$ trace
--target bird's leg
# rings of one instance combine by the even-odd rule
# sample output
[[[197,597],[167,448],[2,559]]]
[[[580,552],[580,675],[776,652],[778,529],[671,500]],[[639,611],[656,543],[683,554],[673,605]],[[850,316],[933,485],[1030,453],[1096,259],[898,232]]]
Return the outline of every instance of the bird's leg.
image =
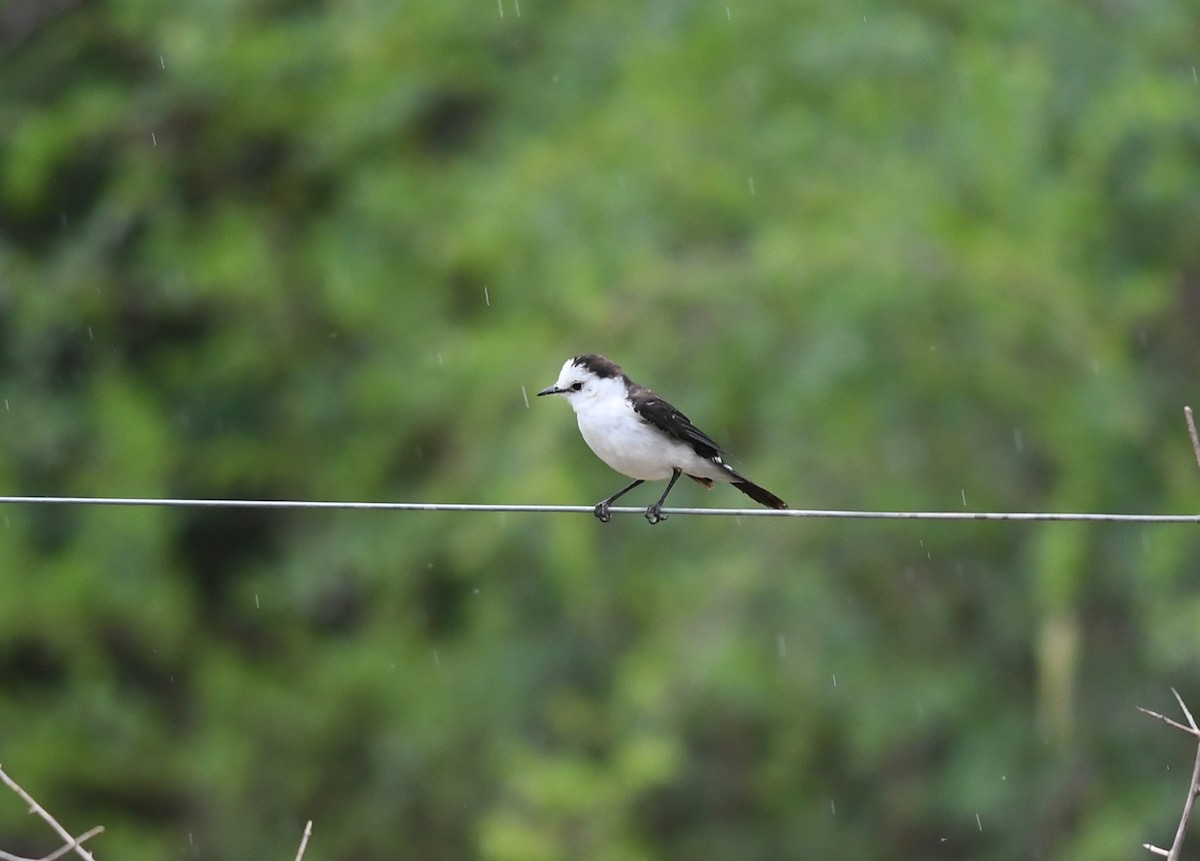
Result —
[[[638,479],[613,495],[597,504],[594,509],[594,516],[602,522],[609,522],[611,518],[609,511],[610,504],[631,490],[644,483],[644,480]]]
[[[645,515],[649,522],[653,525],[667,519],[667,515],[662,514],[661,510],[663,504],[674,485],[682,473],[680,469],[674,468],[672,476],[662,496],[653,504],[647,508]]]

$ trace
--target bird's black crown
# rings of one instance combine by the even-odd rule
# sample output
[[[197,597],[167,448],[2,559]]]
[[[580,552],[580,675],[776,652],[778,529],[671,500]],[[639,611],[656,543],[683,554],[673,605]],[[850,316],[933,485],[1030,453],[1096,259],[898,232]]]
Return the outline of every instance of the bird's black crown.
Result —
[[[573,364],[586,369],[598,377],[604,378],[625,377],[621,367],[606,357],[596,354],[585,354],[574,357]]]

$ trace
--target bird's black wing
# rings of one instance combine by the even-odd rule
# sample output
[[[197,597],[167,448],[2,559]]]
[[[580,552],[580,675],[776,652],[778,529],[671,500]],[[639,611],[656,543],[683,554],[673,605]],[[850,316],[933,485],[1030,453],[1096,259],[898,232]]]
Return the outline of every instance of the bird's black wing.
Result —
[[[724,453],[720,446],[696,426],[680,411],[667,401],[644,387],[639,386],[631,393],[630,400],[634,410],[640,417],[672,438],[689,444],[699,456],[710,459],[717,459]]]

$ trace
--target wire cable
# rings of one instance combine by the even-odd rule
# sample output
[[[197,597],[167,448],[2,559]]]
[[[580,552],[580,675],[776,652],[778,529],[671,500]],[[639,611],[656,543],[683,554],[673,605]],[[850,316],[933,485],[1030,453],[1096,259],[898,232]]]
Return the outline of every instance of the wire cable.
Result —
[[[430,512],[594,514],[594,505],[496,504],[275,500],[223,499],[189,499],[134,497],[92,497],[0,496],[0,505],[78,505],[143,507],[355,510]],[[1200,514],[1124,514],[1100,513],[927,511],[878,511],[802,509],[663,508],[663,515],[675,515],[833,519],[954,521],[1009,521],[1171,523],[1200,524]],[[612,514],[644,514],[644,507],[622,507],[610,508]]]

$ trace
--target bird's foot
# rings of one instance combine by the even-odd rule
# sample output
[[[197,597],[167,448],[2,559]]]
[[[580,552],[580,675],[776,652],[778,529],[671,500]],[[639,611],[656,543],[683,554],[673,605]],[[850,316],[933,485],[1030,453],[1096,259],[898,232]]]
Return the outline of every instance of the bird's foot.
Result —
[[[645,516],[651,525],[655,525],[668,519],[668,515],[662,513],[661,503],[654,503],[646,509]]]
[[[606,523],[611,520],[611,515],[609,509],[609,501],[605,500],[597,504],[594,508],[594,516],[601,522]]]

